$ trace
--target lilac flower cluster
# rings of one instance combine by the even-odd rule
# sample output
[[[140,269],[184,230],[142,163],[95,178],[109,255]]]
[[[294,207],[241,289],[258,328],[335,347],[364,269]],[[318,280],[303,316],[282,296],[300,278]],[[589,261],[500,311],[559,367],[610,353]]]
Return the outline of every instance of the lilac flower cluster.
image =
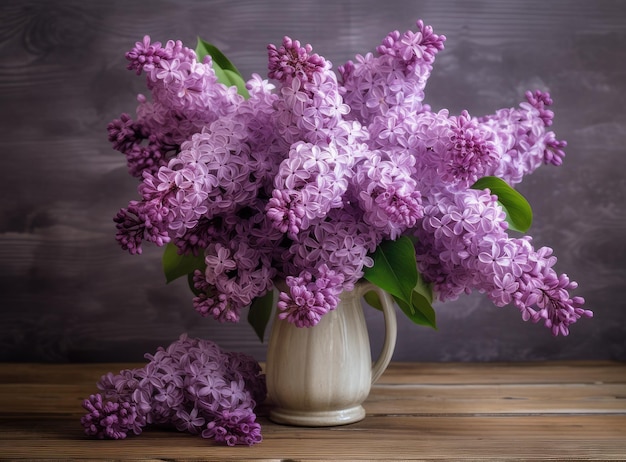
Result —
[[[218,83],[209,58],[197,63],[195,52],[185,46],[179,41],[168,41],[163,47],[160,42],[150,43],[150,38],[146,36],[142,42],[137,42],[136,46],[125,55],[129,61],[128,68],[135,71],[139,75],[145,73],[147,85],[152,97],[152,102],[143,95],[138,95],[137,119],[133,120],[128,114],[123,114],[120,118],[110,123],[108,128],[109,138],[115,148],[126,155],[130,174],[140,178],[145,170],[154,173],[179,151],[180,145],[194,133],[201,131],[203,127],[231,111],[241,98],[234,89]]]
[[[584,316],[589,317],[593,313],[582,308],[584,301],[581,297],[571,297],[568,292],[578,286],[565,275],[558,275],[553,269],[556,259],[548,247],[533,249],[530,236],[515,238],[507,236],[505,216],[495,197],[488,192],[470,189],[456,194],[440,193],[432,204],[427,206],[422,228],[417,230],[418,241],[416,248],[419,269],[426,279],[434,283],[434,289],[441,301],[456,299],[461,293],[469,293],[474,289],[484,292],[498,307],[512,303],[521,310],[523,320],[537,322],[542,320],[555,336],[569,334],[568,326]]]
[[[118,374],[109,373],[103,376],[97,385],[100,391],[84,400],[83,406],[88,412],[80,419],[87,435],[99,438],[123,439],[130,433],[138,435],[148,424],[169,424],[181,431],[199,435],[231,446],[239,444],[252,445],[261,441],[260,425],[256,421],[255,406],[264,400],[266,395],[265,380],[258,363],[252,358],[241,353],[223,352],[214,342],[182,336],[166,348],[159,348],[154,355],[145,355],[149,362],[142,368],[122,371]]]
[[[523,320],[542,321],[556,334],[567,334],[569,325],[592,312],[582,308],[583,300],[568,294],[577,285],[553,270],[555,259],[548,248],[534,249],[529,237],[509,238],[503,209],[490,192],[470,189],[481,176],[497,176],[514,185],[543,164],[560,165],[565,144],[547,129],[552,123],[551,100],[547,92],[528,92],[521,105],[481,117],[432,110],[424,101],[424,90],[436,57],[446,39],[419,20],[415,31],[388,33],[376,51],[347,62],[335,74],[329,61],[287,36],[281,46],[268,45],[268,82],[255,75],[246,83],[251,97],[245,100],[217,81],[209,58],[198,64],[194,53],[177,42],[151,43],[147,37],[128,53],[129,68],[145,74],[153,102],[141,96],[136,122],[126,114],[108,126],[112,145],[127,155],[131,174],[141,177],[140,200],[133,201],[116,216],[118,242],[131,253],[141,253],[142,242],[174,243],[181,253],[205,256],[206,270],[196,270],[194,306],[199,313],[223,321],[238,321],[242,309],[274,287],[275,279],[287,281],[279,297],[280,316],[301,327],[314,326],[324,314],[336,307],[341,291],[351,289],[373,263],[370,255],[382,241],[406,235],[415,237],[418,268],[432,285],[439,300],[446,301],[473,290],[484,292],[498,305],[513,304],[521,310]]]

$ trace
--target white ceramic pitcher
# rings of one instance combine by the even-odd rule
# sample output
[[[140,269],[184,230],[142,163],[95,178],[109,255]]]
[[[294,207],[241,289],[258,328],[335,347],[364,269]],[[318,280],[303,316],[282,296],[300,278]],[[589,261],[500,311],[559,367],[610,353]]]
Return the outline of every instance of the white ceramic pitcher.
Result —
[[[331,426],[352,423],[365,418],[365,411],[361,404],[369,394],[371,386],[382,374],[390,362],[396,343],[397,325],[394,304],[388,293],[364,280],[356,284],[353,291],[341,293],[339,304],[335,310],[325,314],[316,326],[308,328],[299,328],[288,322],[275,317],[268,346],[266,370],[270,419],[277,423],[301,426]],[[372,366],[369,337],[361,303],[362,295],[371,290],[376,291],[381,301],[385,322],[385,341],[378,359]]]

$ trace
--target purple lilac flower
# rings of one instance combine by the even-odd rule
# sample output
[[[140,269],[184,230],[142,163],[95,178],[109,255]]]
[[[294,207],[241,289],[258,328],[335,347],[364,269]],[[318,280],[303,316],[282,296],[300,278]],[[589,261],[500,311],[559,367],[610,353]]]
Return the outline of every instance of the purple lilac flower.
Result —
[[[143,249],[141,245],[144,240],[154,243],[160,247],[171,240],[164,227],[163,216],[168,213],[168,209],[164,207],[159,200],[141,201],[131,201],[127,208],[120,210],[114,219],[118,231],[116,238],[118,242],[124,250],[128,250],[132,254],[141,254]]]
[[[560,165],[565,154],[563,150],[567,142],[557,140],[554,133],[545,129],[552,124],[553,113],[545,108],[553,103],[548,93],[538,91],[526,93],[527,102],[520,103],[519,108],[502,109],[491,115],[485,116],[479,119],[482,124],[492,129],[496,137],[496,142],[502,149],[500,163],[493,168],[488,170],[486,174],[497,176],[512,184],[516,184],[522,181],[523,176],[531,173],[544,163]]]
[[[341,274],[337,274],[326,266],[321,266],[319,274],[313,275],[307,271],[303,271],[299,277],[288,276],[286,282],[290,293],[280,292],[278,306],[280,312],[279,317],[287,320],[298,327],[310,327],[316,325],[324,314],[335,309],[339,301],[339,295],[343,289],[343,278]]]
[[[465,110],[460,116],[451,118],[452,125],[451,127],[452,135],[450,139],[451,146],[442,157],[438,170],[443,182],[452,185],[459,183],[457,187],[468,188],[500,161],[492,131],[480,126],[477,120],[471,117]]]
[[[290,237],[295,237],[299,232],[302,225],[302,219],[305,214],[301,199],[296,191],[291,192],[280,190],[275,190],[268,202],[267,209],[267,215],[276,229],[283,233],[285,233]]]
[[[199,294],[194,299],[194,305],[197,311],[204,316],[211,316],[220,321],[234,322],[239,320],[241,310],[250,304],[255,298],[264,294],[272,288],[272,281],[277,273],[274,256],[278,242],[282,240],[283,234],[274,228],[263,211],[263,202],[257,202],[256,207],[249,207],[241,212],[245,212],[245,220],[238,214],[225,215],[221,217],[221,231],[204,250],[206,267],[205,272],[197,271],[194,277],[194,285]]]
[[[178,152],[181,144],[193,134],[199,132],[207,125],[230,112],[240,103],[242,98],[233,90],[217,82],[209,57],[202,62],[198,62],[194,51],[186,47],[179,41],[168,41],[164,46],[159,42],[152,43],[147,35],[142,42],[137,42],[134,48],[125,55],[129,62],[128,68],[136,71],[138,75],[145,74],[147,87],[150,91],[151,100],[143,95],[138,95],[137,119],[133,120],[127,113],[108,125],[109,138],[114,148],[126,155],[130,174],[141,179],[143,172],[154,173]]]
[[[268,74],[269,78],[278,80],[289,87],[293,79],[298,79],[302,82],[309,81],[314,73],[321,69],[324,69],[328,64],[324,58],[312,52],[312,47],[308,44],[302,47],[299,41],[284,37],[282,46],[278,47],[272,44],[268,45]]]
[[[378,56],[369,53],[364,56],[358,54],[356,63],[349,61],[338,69],[343,83],[344,100],[352,109],[351,114],[366,125],[377,115],[383,115],[390,109],[400,105],[411,112],[420,112],[429,108],[422,104],[426,82],[430,74],[435,56],[443,47],[445,36],[434,35],[431,26],[425,26],[422,21],[418,21],[418,32],[408,31],[402,34],[396,31],[389,34],[377,49]]]
[[[332,208],[339,208],[343,206],[342,197],[348,187],[348,164],[352,163],[350,157],[354,157],[355,153],[348,153],[345,148],[335,143],[327,145],[323,143],[315,144],[299,141],[292,145],[289,152],[289,157],[282,161],[274,181],[275,189],[268,204],[267,212],[276,228],[294,238],[301,230],[305,230],[318,220],[323,219]]]
[[[82,405],[88,413],[80,419],[86,434],[94,437],[119,439],[124,438],[131,432],[138,435],[147,424],[170,424],[179,430],[201,435],[229,445],[242,444],[252,445],[261,441],[260,426],[253,411],[256,405],[264,400],[266,395],[265,378],[258,363],[251,357],[241,353],[224,352],[214,342],[182,336],[166,348],[159,348],[153,355],[147,354],[148,363],[142,368],[122,371],[118,374],[107,373],[97,384],[102,393],[91,395]]]
[[[398,153],[391,151],[378,150],[369,153],[356,165],[352,184],[360,207],[363,211],[363,219],[366,224],[371,226],[384,237],[394,240],[408,229],[412,228],[423,215],[422,196],[413,177],[415,158],[404,152]]]
[[[116,218],[118,225],[118,241],[132,253],[141,253],[141,243],[144,239],[160,245],[185,236],[201,223],[227,213],[233,213],[256,202],[259,194],[268,189],[276,170],[272,145],[276,139],[272,137],[265,137],[266,145],[255,145],[255,151],[251,150],[246,121],[255,118],[256,110],[264,104],[252,98],[239,106],[243,111],[218,119],[201,133],[196,133],[180,146],[180,153],[158,169],[155,174],[144,172],[139,190],[143,201],[132,201],[127,209],[122,209]],[[262,97],[258,91],[255,95]]]
[[[419,31],[406,31],[403,35],[396,31],[391,32],[387,35],[377,50],[381,55],[390,55],[401,59],[406,65],[409,70],[414,67],[421,64],[432,65],[435,59],[435,55],[443,49],[443,45],[446,39],[442,34],[441,36],[434,34],[432,27],[424,24],[422,20],[418,20],[416,25]]]
[[[130,402],[112,402],[108,401],[104,402],[101,394],[92,394],[89,398],[84,400],[83,407],[89,412],[81,418],[81,424],[85,430],[85,434],[96,437],[100,439],[124,439],[131,432],[137,435],[141,433],[145,423],[145,418],[137,412],[137,406]]]
[[[512,303],[520,309],[523,320],[542,321],[555,334],[567,335],[570,324],[582,317],[590,317],[593,313],[582,308],[584,301],[581,297],[570,298],[569,291],[577,287],[576,282],[570,282],[566,275],[559,276],[552,268],[556,261],[550,248],[534,249],[529,238],[511,238],[505,231],[507,227],[504,214],[495,197],[484,191],[469,190],[462,192],[440,194],[435,203],[426,207],[421,230],[417,230],[418,241],[416,252],[419,268],[426,279],[434,284],[436,294],[441,301],[456,299],[460,294],[478,290],[484,292],[498,307]]]
[[[256,417],[254,413],[248,410],[242,409],[231,411],[225,410],[215,416],[214,420],[208,423],[201,435],[205,438],[213,438],[218,442],[225,443],[229,446],[234,446],[240,444],[244,444],[249,446],[261,442],[262,438],[260,424],[255,421]]]

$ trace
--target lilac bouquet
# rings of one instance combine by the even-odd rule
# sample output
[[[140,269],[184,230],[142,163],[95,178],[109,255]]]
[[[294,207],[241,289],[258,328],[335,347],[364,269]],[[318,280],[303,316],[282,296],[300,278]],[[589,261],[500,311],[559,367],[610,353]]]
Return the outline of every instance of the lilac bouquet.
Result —
[[[186,275],[194,292],[193,305],[200,314],[222,321],[239,321],[242,311],[249,307],[248,318],[261,337],[271,309],[274,281],[285,280],[287,289],[279,294],[280,317],[300,327],[312,326],[337,305],[340,293],[364,278],[388,291],[408,317],[418,324],[435,326],[434,300],[448,301],[477,289],[499,306],[511,304],[520,309],[523,320],[542,321],[555,334],[568,335],[570,325],[580,318],[592,316],[581,297],[569,295],[578,284],[553,269],[556,259],[549,247],[535,248],[526,233],[533,217],[529,204],[512,187],[542,164],[561,165],[566,144],[548,130],[553,118],[551,97],[543,91],[528,92],[520,105],[481,117],[436,110],[424,103],[424,90],[437,54],[443,49],[445,39],[419,20],[414,31],[388,33],[374,53],[359,55],[334,71],[329,61],[286,36],[280,46],[268,45],[268,81],[255,74],[246,83],[229,60],[213,46],[199,39],[195,51],[178,41],[152,42],[147,36],[126,54],[130,69],[145,77],[150,96],[139,95],[136,118],[124,114],[108,126],[109,140],[126,156],[130,174],[140,179],[138,200],[133,200],[115,216],[118,244],[132,254],[140,254],[144,240],[165,247],[163,262],[167,281]]]
[[[256,420],[254,408],[266,398],[265,375],[261,373],[261,367],[252,357],[239,353],[222,351],[214,342],[182,336],[166,348],[159,348],[153,355],[147,354],[148,364],[142,368],[121,370],[118,374],[106,373],[97,384],[100,392],[91,395],[82,402],[87,413],[80,419],[86,435],[103,439],[124,439],[130,434],[140,435],[147,425],[170,425],[180,431],[202,436],[230,446],[239,444],[252,445],[262,441],[260,424]]]

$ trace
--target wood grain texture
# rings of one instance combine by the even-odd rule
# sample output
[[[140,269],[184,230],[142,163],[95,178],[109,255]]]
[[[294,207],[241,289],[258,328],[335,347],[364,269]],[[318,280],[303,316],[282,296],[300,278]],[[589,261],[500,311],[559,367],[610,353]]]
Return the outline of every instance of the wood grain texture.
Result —
[[[245,323],[225,326],[199,317],[191,307],[191,295],[182,281],[166,286],[160,270],[160,249],[148,248],[142,257],[131,257],[116,246],[112,216],[136,196],[136,182],[127,175],[123,157],[111,149],[106,137],[106,124],[124,112],[134,112],[136,93],[145,92],[142,79],[125,70],[124,53],[147,33],[157,40],[180,39],[191,45],[199,35],[221,47],[244,74],[266,73],[266,44],[279,42],[285,34],[309,43],[336,65],[374,48],[390,29],[407,30],[421,17],[448,38],[426,90],[426,100],[435,108],[466,109],[477,116],[517,104],[526,89],[550,89],[555,101],[556,135],[569,141],[565,165],[559,168],[543,167],[519,186],[536,210],[532,232],[536,246],[552,246],[560,260],[556,267],[580,283],[579,293],[597,316],[573,326],[570,338],[553,339],[545,328],[522,322],[516,308],[495,308],[479,294],[437,307],[439,331],[432,331],[401,320],[395,360],[476,361],[555,359],[626,359],[626,207],[625,151],[626,139],[626,12],[623,2],[612,0],[539,1],[487,0],[465,2],[422,0],[370,0],[242,1],[202,0],[137,0],[83,1],[3,0],[0,6],[0,131],[3,140],[0,199],[0,360],[66,362],[141,360],[143,354],[170,342],[184,332],[214,340],[226,349],[244,351],[262,360],[267,350]],[[382,318],[372,309],[368,316],[374,350],[382,341]]]
[[[326,428],[304,428],[276,425],[267,420],[268,404],[258,408],[264,441],[250,448],[217,446],[212,441],[162,428],[149,428],[140,435],[117,441],[99,441],[84,436],[78,421],[82,413],[81,398],[95,391],[95,383],[103,373],[139,366],[135,363],[55,365],[33,364],[0,364],[0,459],[57,460],[272,460],[626,460],[626,364],[606,361],[600,362],[569,361],[565,362],[468,364],[394,363],[374,386],[365,406],[367,413],[365,420],[351,425]]]

